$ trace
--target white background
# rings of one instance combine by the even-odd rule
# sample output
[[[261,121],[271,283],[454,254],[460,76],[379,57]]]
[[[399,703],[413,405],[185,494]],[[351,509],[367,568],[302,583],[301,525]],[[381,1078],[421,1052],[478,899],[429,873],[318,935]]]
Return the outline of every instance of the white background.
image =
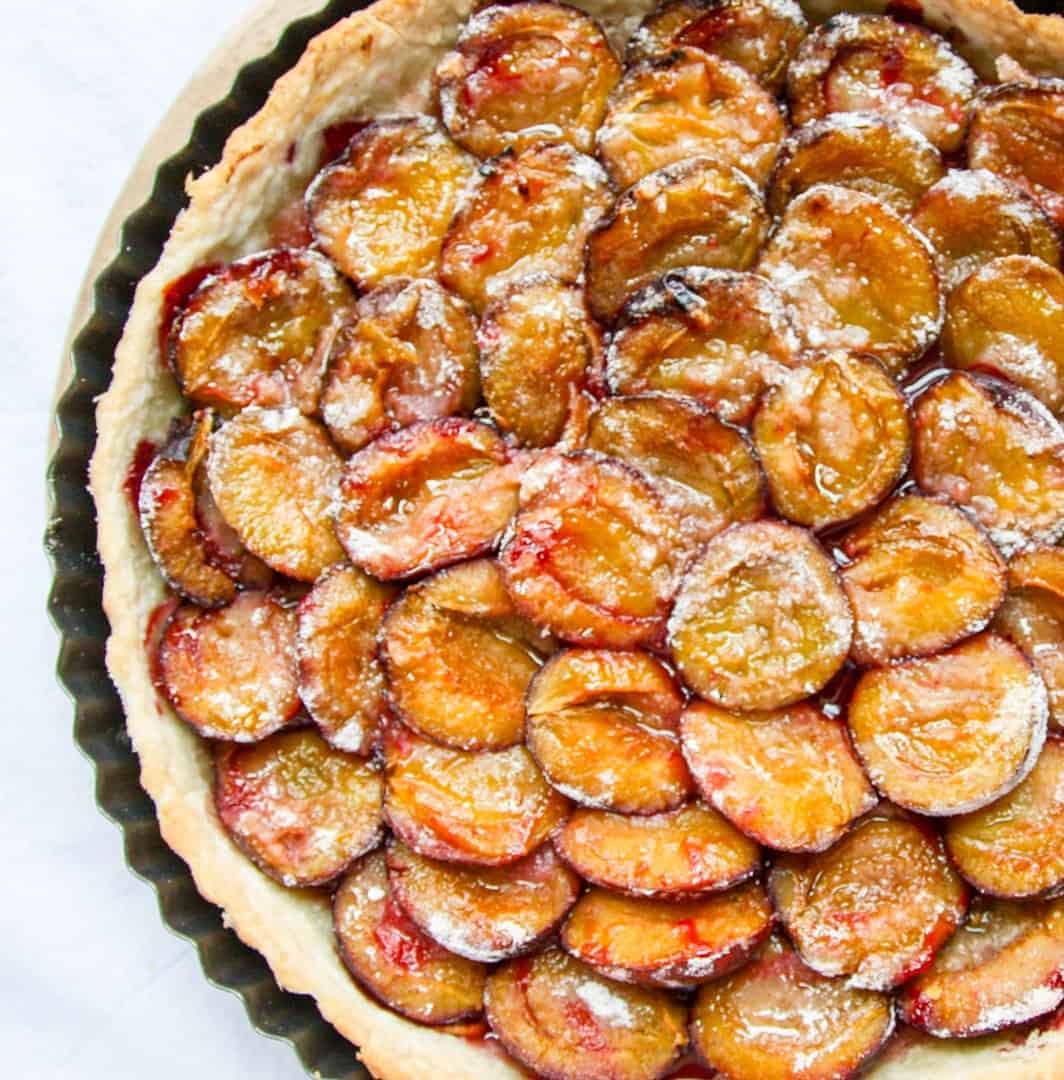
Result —
[[[0,404],[0,617],[5,741],[0,771],[0,1072],[12,1080],[65,1077],[89,1080],[253,1077],[257,1080],[297,1080],[304,1075],[292,1049],[252,1030],[238,998],[207,984],[192,945],[170,933],[161,921],[152,889],[125,869],[120,833],[94,806],[92,766],[71,741],[72,709],[53,676],[57,640],[44,612],[49,573],[41,543],[46,514],[44,476],[50,404],[68,315],[97,233],[140,148],[184,83],[213,45],[250,5],[250,0],[64,0],[59,4],[3,4],[5,30],[0,44],[0,245],[0,342],[3,346]]]

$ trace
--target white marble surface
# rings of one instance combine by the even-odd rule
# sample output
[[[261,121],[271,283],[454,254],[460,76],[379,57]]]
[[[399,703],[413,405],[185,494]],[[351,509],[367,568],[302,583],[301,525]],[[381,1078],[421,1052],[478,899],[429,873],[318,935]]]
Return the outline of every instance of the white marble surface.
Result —
[[[69,310],[100,226],[138,151],[186,79],[226,29],[249,7],[249,0],[65,0],[61,5],[4,5],[5,31],[0,46],[3,153],[0,168],[0,337],[4,345],[4,391],[0,396],[0,505],[6,524],[2,531],[3,662],[7,740],[0,820],[0,1043],[4,1076],[16,1080],[67,1077],[89,1080],[254,1077],[258,1080],[296,1080],[304,1074],[289,1046],[260,1036],[250,1027],[239,999],[206,983],[192,945],[170,933],[160,920],[153,891],[124,867],[120,831],[100,815],[94,803],[92,767],[71,740],[72,710],[53,677],[57,640],[44,614],[49,572],[41,544],[46,512],[43,483],[50,402]]]

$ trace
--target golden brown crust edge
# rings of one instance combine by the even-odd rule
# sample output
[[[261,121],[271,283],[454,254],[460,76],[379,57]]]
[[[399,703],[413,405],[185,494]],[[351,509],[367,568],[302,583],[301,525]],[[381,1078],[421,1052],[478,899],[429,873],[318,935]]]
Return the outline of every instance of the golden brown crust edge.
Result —
[[[115,360],[112,385],[97,407],[98,439],[90,470],[90,487],[97,506],[99,551],[105,568],[104,607],[111,624],[106,663],[124,703],[128,727],[141,762],[141,782],[155,802],[164,839],[189,865],[200,893],[223,909],[226,920],[246,943],[263,953],[282,987],[315,996],[323,1015],[356,1045],[369,1070],[382,1080],[506,1080],[527,1074],[483,1045],[446,1035],[404,1020],[375,1004],[358,990],[336,956],[327,905],[316,895],[283,889],[258,871],[229,841],[215,814],[210,793],[210,765],[205,745],[156,698],[142,644],[150,612],[163,596],[163,585],[147,552],[122,484],[139,440],[160,438],[180,404],[175,385],[159,360],[155,336],[164,285],[198,264],[245,254],[267,244],[267,222],[305,183],[315,168],[321,129],[355,112],[375,114],[428,108],[428,75],[473,5],[472,0],[380,0],[370,8],[347,18],[314,40],[295,68],[278,81],[262,110],[229,138],[220,164],[189,184],[190,206],[179,218],[156,267],[141,281]],[[1064,1031],[1053,1030],[1020,1041],[1009,1035],[967,1043],[922,1042],[890,1054],[867,1075],[877,1080],[953,1077],[966,1080],[1051,1080],[1064,1074]],[[929,22],[957,28],[978,44],[977,53],[987,59],[1006,52],[1032,70],[1064,72],[1064,19],[1023,15],[1006,0],[924,0]],[[579,5],[601,19],[619,46],[650,0],[584,0]]]

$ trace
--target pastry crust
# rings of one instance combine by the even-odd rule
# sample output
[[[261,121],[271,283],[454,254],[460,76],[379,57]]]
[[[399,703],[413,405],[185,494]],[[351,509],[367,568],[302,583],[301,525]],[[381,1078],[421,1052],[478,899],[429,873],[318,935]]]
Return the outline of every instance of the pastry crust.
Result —
[[[230,841],[218,820],[211,796],[211,767],[207,746],[155,695],[143,642],[150,613],[165,593],[123,488],[124,476],[141,439],[160,440],[181,399],[157,352],[157,322],[165,284],[201,263],[238,257],[268,245],[268,223],[305,185],[316,168],[320,133],[328,125],[349,115],[429,111],[431,72],[473,7],[473,0],[381,0],[316,37],[296,66],[278,81],[260,112],[230,136],[219,164],[187,185],[191,205],[180,215],[156,267],[141,280],[115,359],[112,385],[97,407],[98,439],[89,474],[98,514],[99,549],[105,569],[104,607],[111,624],[106,663],[123,700],[130,733],[140,759],[142,784],[156,803],[163,838],[189,865],[200,893],[221,907],[228,925],[265,956],[281,986],[314,996],[325,1018],[355,1044],[368,1069],[382,1080],[507,1080],[528,1075],[486,1043],[454,1037],[408,1021],[375,1004],[356,987],[336,955],[328,903],[320,894],[283,888],[258,871]],[[953,1077],[962,1080],[1051,1080],[1064,1074],[1064,1029],[1053,1027],[1027,1034],[1012,1033],[966,1042],[910,1038],[892,1047],[867,1075],[877,1080]],[[966,54],[989,76],[994,58],[1005,54],[1039,73],[1064,73],[1064,18],[1023,15],[1006,0],[923,0],[926,21],[967,39]],[[619,51],[651,0],[578,0],[578,5],[601,20]],[[846,5],[838,0],[808,0],[807,11],[819,17]]]

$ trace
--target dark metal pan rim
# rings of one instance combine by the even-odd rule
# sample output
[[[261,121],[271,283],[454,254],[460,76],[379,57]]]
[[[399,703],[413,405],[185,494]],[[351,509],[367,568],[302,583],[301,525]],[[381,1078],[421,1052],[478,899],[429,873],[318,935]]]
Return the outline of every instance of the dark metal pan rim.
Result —
[[[44,543],[54,570],[48,608],[61,638],[56,673],[75,704],[74,739],[95,764],[97,804],[122,829],[127,865],[154,887],[163,919],[171,929],[195,943],[207,979],[242,996],[251,1023],[262,1033],[290,1041],[307,1072],[327,1080],[369,1080],[369,1073],[358,1063],[354,1047],[324,1020],[311,998],[281,990],[264,959],[224,926],[219,909],[199,896],[188,867],[162,840],[152,802],[139,784],[139,764],[128,737],[121,702],[106,672],[103,655],[109,627],[102,609],[102,568],[96,552],[95,510],[87,488],[88,465],[96,437],[95,400],[109,385],[114,353],[128,315],[137,283],[157,262],[177,215],[185,205],[184,180],[189,173],[199,174],[219,160],[228,134],[259,110],[276,80],[294,65],[312,37],[370,0],[333,0],[318,13],[289,24],[273,51],[241,68],[227,97],[199,114],[186,147],[158,167],[149,199],[123,222],[118,254],[93,283],[91,315],[72,343],[72,375],[56,405],[57,445],[47,473],[51,512]]]

